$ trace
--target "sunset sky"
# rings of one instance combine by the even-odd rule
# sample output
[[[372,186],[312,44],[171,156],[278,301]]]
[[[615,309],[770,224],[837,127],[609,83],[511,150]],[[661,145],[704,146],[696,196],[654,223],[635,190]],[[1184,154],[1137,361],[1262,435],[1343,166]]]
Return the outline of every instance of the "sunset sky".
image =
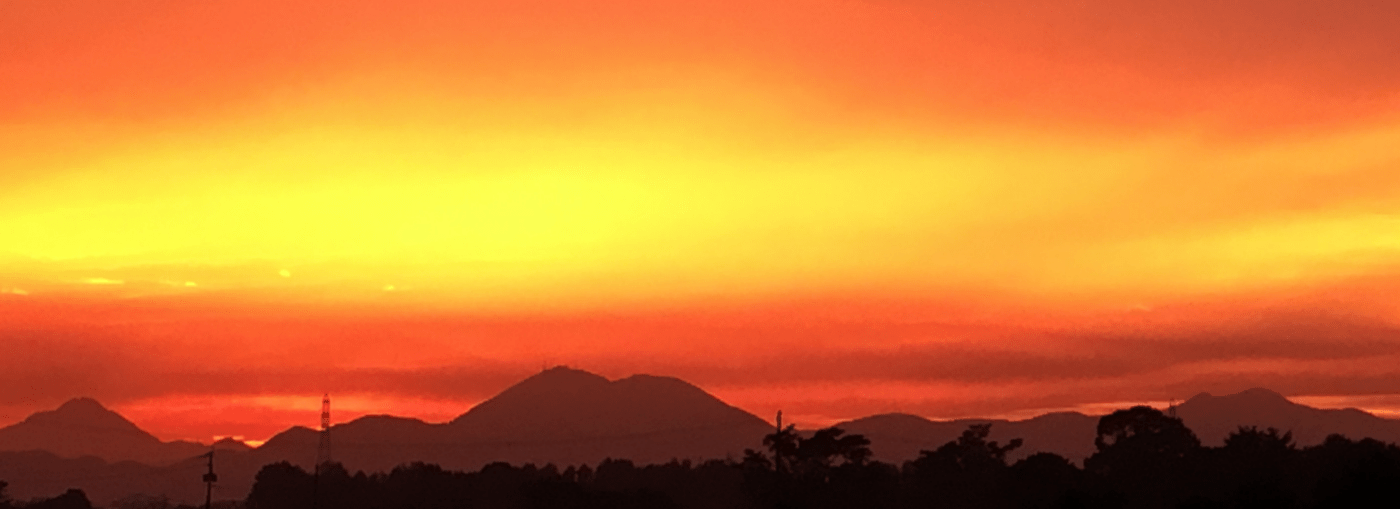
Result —
[[[544,366],[564,364],[615,378],[640,373],[677,376],[766,419],[779,408],[805,426],[896,410],[930,417],[1027,416],[1059,408],[1093,411],[1264,387],[1317,406],[1354,406],[1400,418],[1400,2],[1326,2],[1302,0],[1054,1],[834,0],[0,0],[0,426],[77,396],[93,396],[164,439],[265,438],[292,425],[316,425],[321,393],[331,392],[338,421],[380,412],[444,421]]]

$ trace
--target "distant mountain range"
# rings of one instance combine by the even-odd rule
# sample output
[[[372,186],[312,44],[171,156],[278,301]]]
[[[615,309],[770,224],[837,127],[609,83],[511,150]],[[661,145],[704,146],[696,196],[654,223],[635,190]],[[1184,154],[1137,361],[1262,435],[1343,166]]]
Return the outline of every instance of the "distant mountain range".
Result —
[[[1078,463],[1093,454],[1098,417],[1072,412],[1051,413],[1020,421],[977,419],[934,421],[908,414],[883,414],[836,424],[847,432],[862,434],[872,441],[872,451],[877,460],[898,463],[917,457],[920,450],[931,450],[956,439],[970,424],[993,423],[989,439],[1005,443],[1012,438],[1023,438],[1023,446],[1008,455],[1010,462],[1037,452],[1053,452]],[[1198,394],[1175,408],[1176,415],[1197,435],[1205,446],[1221,446],[1229,433],[1241,426],[1273,427],[1283,431],[1291,431],[1296,442],[1301,446],[1320,444],[1330,434],[1340,434],[1353,438],[1369,437],[1388,442],[1400,442],[1400,420],[1384,419],[1356,409],[1335,410],[1314,408],[1292,402],[1276,392],[1257,388],[1226,396],[1216,396],[1206,393]]]
[[[641,464],[686,459],[740,458],[745,448],[760,449],[762,437],[774,428],[767,421],[730,405],[679,379],[642,375],[611,381],[592,373],[561,367],[543,371],[513,386],[449,422],[437,424],[393,416],[368,416],[331,427],[332,456],[349,470],[384,471],[411,461],[436,463],[450,469],[475,470],[492,461],[562,465],[595,464],[606,458],[625,458]],[[52,411],[41,412],[0,432],[0,480],[9,481],[11,495],[19,499],[55,495],[71,487],[84,488],[95,502],[102,504],[136,493],[163,494],[178,502],[201,502],[207,446],[190,442],[163,442],[91,399],[75,399]],[[839,423],[840,428],[869,437],[876,460],[900,463],[957,438],[971,424],[993,422],[991,440],[1024,439],[1024,445],[1010,455],[1013,461],[1035,452],[1053,452],[1079,462],[1093,453],[1097,417],[1076,413],[1052,413],[1021,421],[971,419],[936,421],[906,414],[885,414]],[[1254,389],[1229,396],[1196,395],[1175,410],[1206,445],[1220,445],[1228,433],[1242,424],[1291,430],[1300,445],[1316,444],[1332,433],[1400,442],[1400,421],[1384,419],[1356,410],[1322,410],[1296,404],[1269,390]],[[284,460],[310,469],[317,453],[318,431],[298,426],[278,434],[256,449],[228,439],[216,444],[217,498],[243,499],[262,465]]]
[[[191,441],[163,442],[120,415],[109,410],[93,399],[79,398],[68,401],[55,410],[38,412],[19,423],[0,429],[0,451],[42,450],[64,457],[93,456],[109,462],[132,461],[156,465],[167,464],[206,452],[208,447]]]
[[[935,421],[907,414],[884,414],[843,422],[836,425],[849,433],[862,434],[872,441],[871,449],[876,460],[898,464],[916,458],[921,450],[933,450],[957,438],[972,424],[992,423],[990,439],[1003,443],[1015,438],[1023,438],[1023,445],[1008,455],[1008,460],[1014,461],[1036,452],[1053,452],[1079,463],[1093,453],[1098,417],[1067,412],[1048,414],[1020,421],[981,419],[966,419]]]
[[[596,463],[609,457],[630,459],[639,463],[665,462],[673,458],[740,458],[745,447],[755,447],[772,426],[758,417],[731,406],[692,385],[674,378],[638,375],[614,381],[583,371],[556,367],[530,377],[445,424],[430,424],[419,420],[389,416],[369,416],[331,427],[332,455],[349,469],[386,470],[408,461],[421,460],[452,468],[473,470],[493,461],[567,464]],[[314,462],[319,436],[315,430],[298,426],[274,436],[254,452],[258,455],[285,459],[308,467]]]

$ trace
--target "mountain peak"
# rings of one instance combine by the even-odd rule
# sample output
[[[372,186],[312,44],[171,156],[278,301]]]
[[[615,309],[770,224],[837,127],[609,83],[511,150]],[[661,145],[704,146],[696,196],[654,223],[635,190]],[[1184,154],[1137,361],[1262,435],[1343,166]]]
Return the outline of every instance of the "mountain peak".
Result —
[[[1221,396],[1200,395],[1177,407],[1179,415],[1187,426],[1192,429],[1205,445],[1212,446],[1223,444],[1227,436],[1242,426],[1253,426],[1262,429],[1270,427],[1293,432],[1294,439],[1300,444],[1318,444],[1330,433],[1339,433],[1351,437],[1368,437],[1391,440],[1400,429],[1385,431],[1393,423],[1361,411],[1347,412],[1319,409],[1293,402],[1278,392],[1261,388],[1252,388],[1232,394]]]
[[[232,451],[247,451],[253,448],[241,440],[231,437],[225,437],[211,444],[211,448],[215,450]]]
[[[1293,403],[1280,393],[1264,388],[1252,388],[1240,392],[1223,396],[1215,396],[1207,392],[1200,393],[1187,400],[1188,404],[1197,405],[1209,402],[1217,402],[1221,403],[1228,402],[1244,402],[1256,404],[1280,404],[1289,405]]]
[[[620,386],[635,386],[664,387],[676,390],[689,391],[694,392],[703,390],[696,386],[678,378],[672,377],[641,374],[636,374],[610,383]]]
[[[587,393],[606,389],[612,383],[607,378],[587,371],[561,366],[557,366],[542,371],[521,381],[502,392],[498,397],[502,395],[574,394]]]
[[[67,401],[54,410],[35,413],[28,418],[26,422],[42,423],[48,425],[71,426],[98,427],[111,430],[133,431],[142,433],[136,425],[119,414],[107,408],[95,399],[88,397],[79,397]]]
[[[153,465],[176,461],[196,454],[205,447],[192,442],[163,442],[121,415],[107,408],[93,398],[81,397],[67,401],[55,409],[37,412],[20,422],[0,429],[0,451],[43,450],[60,457],[74,458],[85,456],[95,456],[107,461],[132,460]]]
[[[727,427],[766,429],[768,425],[759,418],[730,406],[695,386],[674,377],[635,375],[613,381],[594,373],[562,366],[558,366],[538,373],[474,407],[448,424],[455,429],[494,433],[501,436],[524,437],[534,440],[545,438],[649,435],[699,427],[722,428]]]
[[[541,371],[541,372],[526,379],[523,383],[533,380],[541,380],[571,382],[608,382],[607,378],[584,370],[572,368],[564,365],[559,365]]]
[[[848,421],[846,423],[883,422],[924,423],[933,421],[925,417],[912,414],[897,412],[870,415]]]
[[[112,412],[95,399],[88,397],[78,397],[69,400],[58,407],[55,412],[72,414],[81,413],[89,414],[94,413],[110,413]]]
[[[1257,401],[1266,401],[1291,403],[1285,396],[1277,392],[1263,388],[1252,388],[1227,397],[1234,398],[1247,399]]]

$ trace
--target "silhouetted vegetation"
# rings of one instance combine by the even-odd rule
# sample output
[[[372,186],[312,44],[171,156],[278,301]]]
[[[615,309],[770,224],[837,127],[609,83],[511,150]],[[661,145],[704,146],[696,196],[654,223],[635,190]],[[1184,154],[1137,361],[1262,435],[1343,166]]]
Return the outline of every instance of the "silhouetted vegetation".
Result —
[[[51,498],[33,500],[26,503],[11,500],[6,492],[8,485],[5,481],[0,481],[0,509],[93,509],[92,505],[84,492],[78,489],[70,489],[58,496]]]
[[[1008,465],[1007,454],[1022,445],[1019,439],[1003,444],[988,440],[990,424],[973,425],[957,439],[899,466],[872,461],[869,440],[833,427],[804,434],[790,426],[761,438],[762,450],[748,450],[742,459],[640,466],[625,460],[607,460],[593,467],[491,464],[475,472],[453,472],[423,462],[401,466],[387,473],[350,473],[336,464],[326,465],[317,477],[287,462],[268,465],[260,472],[245,505],[250,509],[303,509],[311,507],[346,509],[554,508],[1274,508],[1361,507],[1400,500],[1400,447],[1369,439],[1355,441],[1335,434],[1316,447],[1297,448],[1289,432],[1242,427],[1231,434],[1221,448],[1206,448],[1179,419],[1148,407],[1134,407],[1104,416],[1098,424],[1095,452],[1081,467],[1058,455],[1040,452]]]

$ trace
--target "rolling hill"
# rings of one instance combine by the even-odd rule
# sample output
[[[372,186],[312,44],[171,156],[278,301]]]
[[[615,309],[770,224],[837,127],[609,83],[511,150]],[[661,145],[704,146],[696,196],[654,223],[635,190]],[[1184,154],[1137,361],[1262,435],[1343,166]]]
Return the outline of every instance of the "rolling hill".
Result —
[[[606,458],[625,458],[641,464],[681,459],[740,458],[745,448],[761,448],[762,437],[772,431],[771,424],[676,378],[641,375],[612,380],[584,371],[560,367],[541,371],[443,424],[385,415],[363,417],[331,427],[332,457],[351,471],[385,471],[414,460],[435,463],[454,470],[475,470],[490,462],[572,465],[595,464]],[[0,478],[9,482],[11,495],[18,499],[55,495],[73,486],[86,490],[93,501],[102,505],[136,493],[168,495],[175,502],[202,502],[206,445],[184,442],[163,442],[91,399],[80,398],[0,430]],[[902,414],[877,415],[839,423],[839,428],[869,437],[876,460],[898,464],[955,439],[971,424],[993,423],[991,440],[1024,439],[1024,445],[1009,456],[1012,461],[1036,452],[1053,452],[1079,462],[1093,453],[1097,417],[1076,413],[1052,413],[1021,421],[970,419],[938,421]],[[1218,445],[1230,431],[1243,424],[1292,430],[1300,445],[1317,444],[1330,433],[1400,442],[1400,421],[1384,419],[1356,410],[1322,410],[1294,403],[1272,391],[1254,389],[1227,396],[1197,395],[1175,409],[1206,445]],[[216,499],[242,499],[263,465],[284,460],[311,470],[320,439],[318,430],[297,426],[278,434],[256,449],[228,440],[213,445],[220,481],[215,490]]]
[[[90,398],[75,398],[52,410],[35,413],[21,422],[0,429],[0,451],[45,451],[62,458],[75,458],[91,456],[110,462],[134,461],[150,465],[166,465],[207,452],[208,446],[186,441],[164,442]]]

